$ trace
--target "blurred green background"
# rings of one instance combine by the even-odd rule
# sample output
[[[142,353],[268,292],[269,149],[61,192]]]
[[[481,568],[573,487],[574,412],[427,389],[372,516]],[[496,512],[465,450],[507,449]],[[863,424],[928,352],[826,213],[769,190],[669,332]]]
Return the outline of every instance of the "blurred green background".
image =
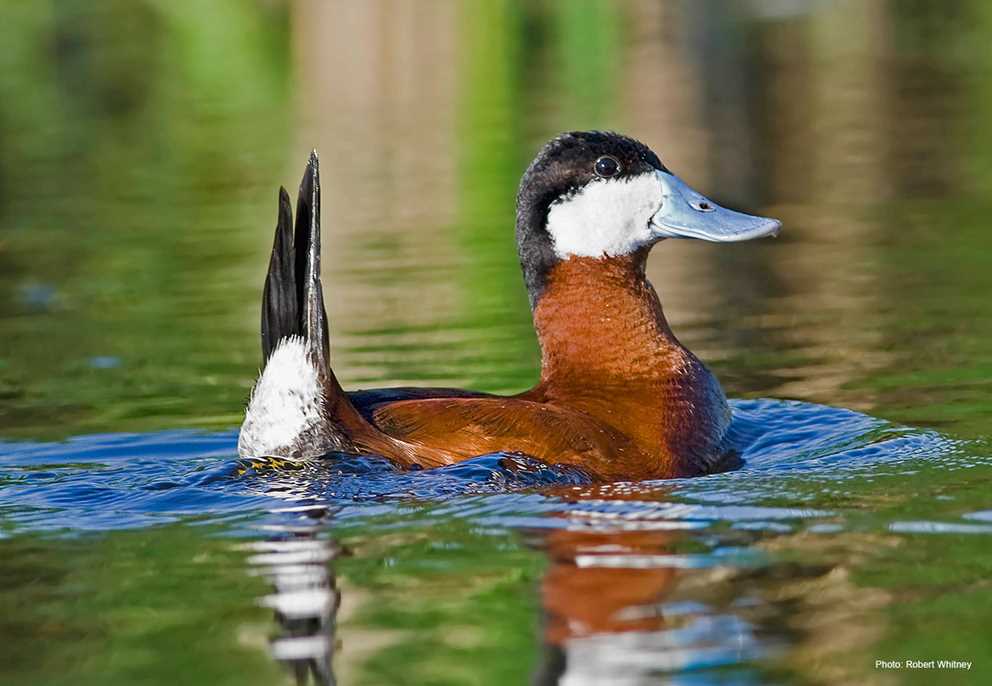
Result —
[[[349,388],[408,383],[462,384],[493,391],[520,390],[535,377],[537,354],[512,239],[514,193],[521,171],[545,139],[562,130],[611,127],[642,139],[690,183],[725,203],[780,216],[786,228],[780,241],[729,247],[668,242],[655,251],[650,270],[677,333],[716,370],[732,396],[770,395],[841,404],[903,421],[979,432],[986,412],[990,371],[988,184],[992,171],[991,8],[984,2],[575,2],[190,2],[5,2],[0,57],[0,435],[42,438],[97,431],[236,425],[259,362],[257,312],[279,183],[294,189],[309,148],[319,148],[325,179],[326,268],[336,370]]]
[[[511,393],[532,384],[539,360],[513,240],[514,195],[521,172],[545,140],[564,129],[612,128],[642,139],[689,183],[722,203],[783,219],[781,239],[731,246],[669,241],[657,247],[648,267],[674,330],[717,374],[730,396],[791,398],[845,407],[963,439],[992,436],[992,128],[992,4],[981,0],[498,1],[175,0],[6,0],[0,27],[0,439],[49,440],[94,433],[236,428],[260,362],[258,310],[280,183],[294,190],[311,147],[320,150],[324,183],[324,277],[335,369],[346,388],[435,383]],[[228,542],[268,515],[277,497],[291,501],[324,476],[233,477],[233,436],[167,433],[48,445],[4,443],[12,456],[0,483],[15,503],[0,509],[0,664],[24,683],[272,683],[291,679],[265,652],[273,622],[255,599],[272,591]],[[901,472],[887,465],[882,429],[850,438],[878,469],[828,484],[791,476],[810,455],[771,474],[651,488],[631,500],[633,526],[665,519],[670,498],[719,510],[710,528],[632,546],[636,554],[706,556],[713,568],[681,570],[675,599],[703,602],[699,621],[739,620],[766,660],[733,683],[933,683],[933,672],[879,673],[874,658],[974,658],[978,682],[989,673],[987,443],[960,444],[968,471],[951,469],[934,443]],[[464,498],[448,506],[347,504],[314,535],[339,538],[356,553],[336,562],[346,604],[339,615],[347,649],[335,658],[342,683],[518,683],[542,660],[540,584],[575,560],[519,533],[540,517],[562,523],[553,498],[521,495],[494,502]],[[711,637],[730,636],[718,624],[672,649],[706,658]],[[742,511],[757,506],[800,512],[772,522],[740,521]],[[756,556],[727,573],[726,550]],[[620,588],[639,571],[632,563],[611,577]],[[724,683],[720,669],[700,677],[672,683]],[[601,544],[626,546],[623,521]],[[816,531],[803,507],[831,518]],[[822,468],[842,479],[847,463]]]

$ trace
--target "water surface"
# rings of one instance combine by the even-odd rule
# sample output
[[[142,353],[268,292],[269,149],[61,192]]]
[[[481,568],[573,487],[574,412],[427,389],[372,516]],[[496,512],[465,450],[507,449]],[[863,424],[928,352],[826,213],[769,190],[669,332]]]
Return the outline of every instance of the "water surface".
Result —
[[[345,684],[672,683],[982,683],[992,678],[990,593],[990,306],[991,52],[992,17],[984,3],[793,2],[724,3],[489,3],[470,12],[457,4],[327,3],[64,3],[7,8],[0,59],[0,616],[0,681],[14,683],[293,683],[296,678]],[[734,401],[737,435],[747,447],[743,470],[699,479],[591,486],[576,476],[494,455],[430,472],[402,473],[375,459],[339,457],[301,466],[237,460],[235,431],[259,363],[258,302],[280,183],[294,188],[309,148],[320,149],[325,183],[325,271],[334,367],[347,388],[436,384],[514,393],[533,383],[539,360],[512,240],[513,198],[518,177],[543,140],[562,129],[616,128],[645,140],[689,183],[722,202],[783,219],[781,239],[731,247],[668,241],[652,254],[649,270],[677,336],[712,367]],[[875,659],[957,659],[974,662],[971,672],[876,671]]]

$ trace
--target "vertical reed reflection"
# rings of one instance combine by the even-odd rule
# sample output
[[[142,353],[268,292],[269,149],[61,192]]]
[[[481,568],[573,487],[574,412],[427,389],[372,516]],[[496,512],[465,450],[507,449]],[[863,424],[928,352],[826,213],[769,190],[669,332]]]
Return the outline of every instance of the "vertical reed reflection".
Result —
[[[954,193],[964,174],[956,144],[941,145],[943,125],[962,130],[964,105],[954,60],[933,60],[933,46],[943,44],[975,10],[959,7],[945,17],[874,2],[746,4],[616,2],[524,3],[507,0],[473,8],[436,4],[410,15],[408,5],[299,2],[294,5],[297,87],[305,137],[349,161],[329,170],[337,248],[328,262],[343,376],[360,385],[382,385],[398,381],[461,383],[487,390],[512,391],[527,386],[536,369],[536,351],[514,254],[512,202],[518,176],[543,139],[567,128],[614,128],[630,132],[654,146],[689,182],[730,203],[785,219],[784,239],[759,245],[719,246],[669,242],[658,247],[648,267],[677,333],[715,367],[731,393],[767,394],[846,403],[868,410],[877,403],[845,388],[866,374],[883,373],[899,365],[880,329],[855,322],[881,321],[905,291],[889,292],[879,269],[899,225],[879,212],[880,204],[908,196]],[[384,339],[402,333],[411,346],[398,355]]]

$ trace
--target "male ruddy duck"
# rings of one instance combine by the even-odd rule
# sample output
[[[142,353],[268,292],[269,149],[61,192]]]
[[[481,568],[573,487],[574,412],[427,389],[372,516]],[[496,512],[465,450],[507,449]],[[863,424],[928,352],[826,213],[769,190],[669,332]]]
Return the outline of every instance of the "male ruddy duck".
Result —
[[[524,173],[517,197],[516,238],[542,356],[540,381],[533,389],[507,397],[454,389],[403,388],[345,393],[330,367],[327,322],[320,279],[320,200],[317,156],[312,153],[300,188],[294,230],[288,193],[281,189],[275,240],[263,293],[262,343],[265,366],[253,391],[238,440],[241,456],[313,457],[336,451],[382,455],[400,466],[435,467],[494,452],[521,453],[551,464],[573,464],[601,481],[700,475],[726,466],[729,452],[724,441],[732,416],[719,382],[697,357],[680,344],[667,323],[658,296],[644,273],[650,247],[666,238],[692,238],[726,243],[778,234],[780,222],[724,209],[687,186],[663,165],[656,154],[637,140],[609,132],[572,132],[549,141]]]

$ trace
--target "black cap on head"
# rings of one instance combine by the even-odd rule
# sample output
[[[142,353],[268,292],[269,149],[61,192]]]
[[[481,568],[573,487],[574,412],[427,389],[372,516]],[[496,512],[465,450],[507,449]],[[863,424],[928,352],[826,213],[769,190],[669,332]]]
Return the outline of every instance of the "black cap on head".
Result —
[[[551,238],[546,230],[548,212],[554,202],[577,192],[592,180],[602,176],[620,179],[660,170],[668,171],[654,152],[639,141],[613,132],[588,131],[563,133],[545,145],[523,175],[517,197],[516,235],[519,255],[532,307],[542,291],[547,274],[557,260]]]

